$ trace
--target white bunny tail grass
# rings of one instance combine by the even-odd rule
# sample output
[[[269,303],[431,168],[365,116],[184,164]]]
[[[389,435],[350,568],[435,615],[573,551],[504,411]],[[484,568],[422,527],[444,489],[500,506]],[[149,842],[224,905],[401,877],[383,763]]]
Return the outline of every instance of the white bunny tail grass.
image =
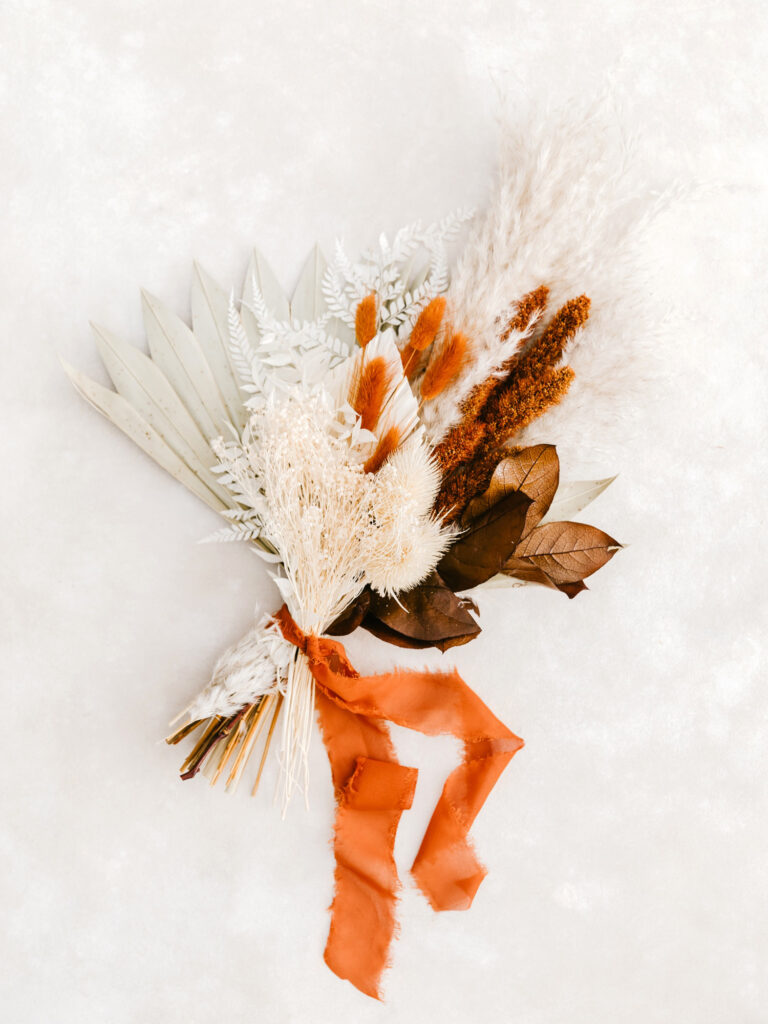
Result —
[[[626,438],[629,415],[637,408],[636,391],[649,374],[653,349],[664,326],[649,297],[640,246],[645,229],[681,190],[658,191],[641,165],[636,140],[623,134],[617,113],[603,99],[587,110],[568,108],[549,116],[532,117],[524,124],[503,126],[496,188],[488,209],[476,226],[458,262],[447,297],[453,328],[464,331],[488,364],[499,349],[499,318],[519,299],[542,284],[550,288],[550,313],[566,300],[585,293],[592,299],[591,317],[565,356],[577,375],[568,398],[516,438],[516,443],[531,444],[541,437],[570,451],[607,453]],[[435,443],[452,424],[437,409],[424,408],[429,436]]]

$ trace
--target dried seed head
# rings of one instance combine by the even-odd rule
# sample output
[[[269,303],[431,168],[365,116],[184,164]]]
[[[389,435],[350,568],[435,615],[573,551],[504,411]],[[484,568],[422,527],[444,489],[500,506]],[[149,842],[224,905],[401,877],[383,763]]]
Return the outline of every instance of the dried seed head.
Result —
[[[350,404],[361,419],[361,426],[367,430],[373,430],[378,422],[391,381],[390,370],[384,357],[378,356],[365,362],[351,385]]]
[[[361,300],[357,308],[355,319],[355,328],[356,338],[361,347],[365,347],[376,335],[378,323],[377,318],[376,297],[373,292]]]
[[[546,307],[549,294],[549,288],[543,284],[533,291],[526,294],[516,305],[512,314],[500,336],[501,341],[507,340],[512,333],[526,332],[526,336],[521,341],[520,346],[524,345],[528,335],[528,329],[532,321],[538,320]]]
[[[460,372],[465,361],[467,350],[467,338],[463,333],[457,332],[452,335],[448,341],[443,344],[439,351],[433,353],[421,383],[421,397],[423,401],[429,401],[441,394]]]
[[[446,297],[440,296],[431,300],[427,306],[420,312],[412,331],[408,343],[413,351],[422,352],[433,343],[442,322],[446,305]]]
[[[398,447],[400,440],[400,434],[397,427],[392,427],[380,437],[376,448],[372,455],[368,458],[364,464],[364,473],[376,473],[393,453]]]

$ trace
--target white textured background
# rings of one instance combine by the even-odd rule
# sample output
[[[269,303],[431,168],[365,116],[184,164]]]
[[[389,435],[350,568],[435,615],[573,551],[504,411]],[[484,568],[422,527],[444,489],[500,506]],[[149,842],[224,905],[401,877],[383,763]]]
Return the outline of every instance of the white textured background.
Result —
[[[0,1019],[15,1024],[233,1021],[324,1022],[516,1021],[520,1024],[761,1024],[768,1019],[768,723],[765,692],[766,304],[766,10],[762,1],[470,0],[399,2],[3,0],[0,273],[2,472],[2,810],[0,814]],[[624,96],[629,126],[641,129],[661,178],[709,181],[725,187],[664,217],[649,240],[659,313],[673,306],[680,322],[659,357],[669,384],[649,404],[644,429],[605,471],[623,474],[587,517],[630,544],[574,603],[535,588],[483,598],[483,636],[451,659],[526,743],[487,804],[473,833],[490,873],[470,913],[434,915],[407,882],[385,1005],[374,1004],[332,975],[321,962],[331,890],[331,791],[321,745],[314,747],[314,804],[281,824],[270,803],[270,778],[255,801],[176,780],[177,754],[160,743],[167,721],[202,686],[215,655],[246,628],[254,605],[276,604],[259,563],[237,546],[195,546],[212,527],[212,516],[75,396],[55,355],[103,379],[86,325],[90,317],[139,342],[138,287],[144,285],[186,316],[191,259],[198,257],[222,283],[241,282],[250,244],[257,241],[290,287],[310,245],[342,232],[353,247],[418,216],[435,219],[459,204],[482,203],[492,173],[499,90],[512,112],[598,91],[612,75]],[[398,736],[404,761],[424,767],[417,804],[404,820],[397,851],[404,875],[454,751],[453,742]],[[397,651],[358,636],[349,647],[361,670],[390,664]]]

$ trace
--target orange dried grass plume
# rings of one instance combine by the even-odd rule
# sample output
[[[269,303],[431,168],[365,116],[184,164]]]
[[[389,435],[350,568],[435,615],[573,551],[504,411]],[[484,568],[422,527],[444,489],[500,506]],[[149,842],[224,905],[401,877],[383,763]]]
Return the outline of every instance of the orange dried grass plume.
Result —
[[[378,323],[377,318],[376,295],[372,293],[362,299],[358,305],[355,318],[355,330],[356,338],[361,347],[365,347],[376,335]]]
[[[431,300],[419,315],[411,333],[408,343],[411,349],[417,352],[423,351],[433,343],[442,322],[446,305],[446,297],[440,296]]]
[[[541,285],[536,289],[526,294],[514,308],[514,312],[500,336],[502,341],[506,341],[513,331],[521,332],[526,331],[534,318],[540,316],[546,307],[549,295],[549,288],[545,285]],[[525,347],[527,336],[519,344],[520,348]]]
[[[456,377],[462,368],[466,358],[468,345],[466,336],[461,332],[456,332],[442,346],[439,351],[434,353],[422,380],[420,392],[422,401],[429,401],[440,395]]]
[[[548,324],[543,332],[520,357],[516,367],[517,375],[521,378],[525,376],[538,377],[548,369],[553,368],[561,359],[567,345],[589,318],[591,302],[588,296],[582,295],[564,303]]]
[[[382,435],[373,454],[368,458],[364,464],[364,473],[377,473],[382,466],[394,451],[398,448],[400,441],[400,433],[397,427],[392,427],[386,433]]]
[[[379,419],[391,381],[386,358],[379,356],[367,361],[358,372],[352,383],[349,400],[352,407],[361,419],[361,425],[364,429],[373,430]]]
[[[516,393],[506,392],[499,404],[498,420],[487,424],[488,431],[472,459],[460,466],[456,472],[445,478],[435,503],[436,509],[444,514],[447,522],[460,516],[470,501],[487,488],[494,470],[504,453],[503,444],[553,405],[559,403],[567,392],[574,378],[574,372],[569,365],[550,371],[542,379],[529,381],[529,387]]]

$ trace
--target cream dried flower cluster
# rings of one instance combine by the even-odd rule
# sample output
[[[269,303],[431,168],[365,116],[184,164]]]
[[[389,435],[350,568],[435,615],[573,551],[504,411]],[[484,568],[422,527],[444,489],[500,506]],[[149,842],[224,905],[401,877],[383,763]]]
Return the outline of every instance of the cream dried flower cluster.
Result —
[[[216,443],[222,479],[249,515],[248,526],[268,549],[264,556],[277,565],[273,577],[294,620],[308,633],[322,634],[367,585],[385,597],[409,590],[429,576],[456,532],[432,511],[441,481],[439,468],[419,426],[416,401],[406,379],[392,331],[385,330],[329,372],[296,383],[278,385],[259,367],[258,390],[249,403],[252,411],[240,441]],[[292,646],[277,637],[270,621],[261,623],[217,664],[211,683],[188,710],[193,720],[230,714],[268,694],[279,693],[285,700],[282,743],[284,798],[286,803],[297,781],[304,786],[313,712],[313,680],[301,658],[291,658]],[[396,438],[379,465],[374,456],[386,438]]]

